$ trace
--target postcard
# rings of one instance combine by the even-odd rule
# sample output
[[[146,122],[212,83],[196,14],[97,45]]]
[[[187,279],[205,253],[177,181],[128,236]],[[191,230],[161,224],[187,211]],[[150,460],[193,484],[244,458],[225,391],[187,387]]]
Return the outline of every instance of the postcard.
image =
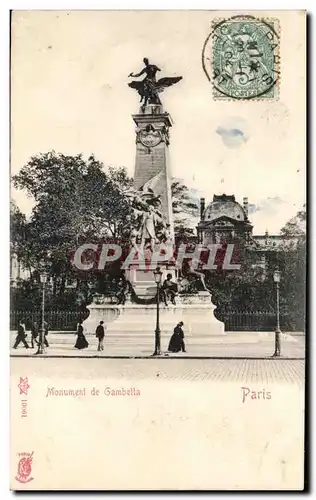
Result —
[[[56,11],[15,10],[11,20],[11,239],[10,243],[11,489],[17,491],[55,490],[136,491],[300,491],[304,489],[305,395],[306,167],[306,11]]]

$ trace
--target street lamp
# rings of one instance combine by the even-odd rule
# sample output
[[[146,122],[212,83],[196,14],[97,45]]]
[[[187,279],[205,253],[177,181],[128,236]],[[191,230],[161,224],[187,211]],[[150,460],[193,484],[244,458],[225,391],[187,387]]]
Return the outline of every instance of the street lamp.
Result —
[[[154,276],[155,282],[157,286],[157,296],[156,307],[157,305],[156,311],[157,311],[156,315],[156,319],[155,340],[155,347],[154,356],[162,354],[161,353],[161,336],[160,338],[161,331],[160,333],[159,316],[160,291],[160,287],[162,276],[162,272],[160,271],[160,267],[159,268],[158,266],[154,272]]]
[[[41,332],[39,345],[36,354],[41,354],[45,353],[44,345],[45,339],[45,324],[44,326],[45,320],[45,285],[47,281],[47,276],[45,272],[42,272],[40,276],[40,280],[43,286],[42,287],[42,311]]]
[[[280,317],[279,296],[279,285],[281,277],[281,273],[277,267],[275,271],[274,270],[273,278],[276,285],[276,317],[277,323],[276,321],[275,340],[275,351],[273,355],[275,357],[279,357],[281,353],[281,347],[280,336],[281,332],[280,327]]]

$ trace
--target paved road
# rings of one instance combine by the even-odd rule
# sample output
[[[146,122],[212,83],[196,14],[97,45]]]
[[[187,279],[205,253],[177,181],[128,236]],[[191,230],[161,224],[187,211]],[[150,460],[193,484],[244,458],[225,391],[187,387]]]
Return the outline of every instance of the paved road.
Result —
[[[32,372],[49,374],[49,378],[53,380],[61,374],[64,379],[75,377],[92,380],[97,379],[114,379],[131,381],[136,380],[178,380],[197,381],[228,382],[265,384],[278,383],[292,384],[303,386],[304,382],[304,361],[300,360],[274,359],[269,360],[249,359],[167,359],[160,358],[152,359],[88,359],[82,360],[78,358],[69,359],[43,358],[23,358],[23,373],[32,373]],[[15,357],[12,361],[13,371],[19,373],[20,360]]]

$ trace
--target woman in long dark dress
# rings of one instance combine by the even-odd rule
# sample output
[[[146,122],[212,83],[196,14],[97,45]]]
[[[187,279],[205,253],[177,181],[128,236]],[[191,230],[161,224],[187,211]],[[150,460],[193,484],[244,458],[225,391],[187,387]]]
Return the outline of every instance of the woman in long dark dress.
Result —
[[[85,337],[84,333],[83,332],[82,320],[80,320],[78,324],[77,331],[77,339],[76,343],[74,347],[78,349],[82,349],[87,348],[89,344]]]
[[[182,352],[186,352],[185,348],[184,339],[184,333],[182,328],[183,324],[181,320],[174,329],[174,333],[171,337],[168,348],[168,352],[171,352],[176,353],[182,351]]]

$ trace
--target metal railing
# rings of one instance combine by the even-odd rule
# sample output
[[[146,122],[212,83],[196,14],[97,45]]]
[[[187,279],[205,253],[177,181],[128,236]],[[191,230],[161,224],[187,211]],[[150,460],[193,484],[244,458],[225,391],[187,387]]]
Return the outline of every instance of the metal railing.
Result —
[[[69,311],[52,310],[45,312],[45,320],[47,321],[50,330],[63,331],[75,331],[77,324],[80,319],[85,320],[88,316],[89,312],[75,311]],[[37,310],[13,310],[10,314],[10,330],[16,330],[20,321],[24,321],[27,329],[30,329],[34,322],[41,323],[41,309]]]
[[[216,318],[225,323],[225,331],[274,331],[276,327],[276,315],[275,311],[263,310],[242,310],[224,309],[218,308],[215,312]],[[294,325],[291,325],[288,314],[281,314],[280,317],[281,328],[287,331],[294,330],[296,329]]]

